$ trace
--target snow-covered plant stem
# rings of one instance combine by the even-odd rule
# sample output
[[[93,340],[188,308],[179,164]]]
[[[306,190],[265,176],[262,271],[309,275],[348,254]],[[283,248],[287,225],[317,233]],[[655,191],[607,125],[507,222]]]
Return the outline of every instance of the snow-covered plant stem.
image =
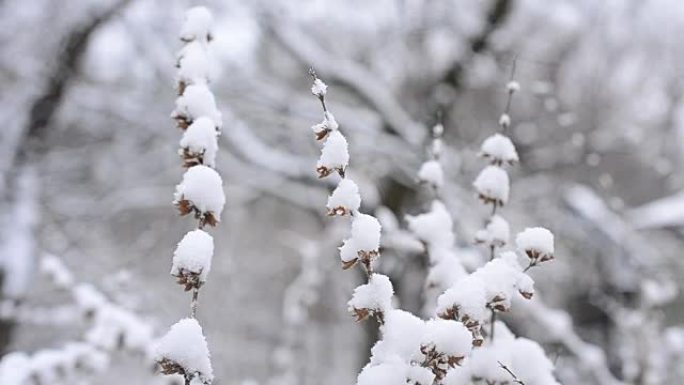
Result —
[[[181,215],[192,214],[197,221],[197,228],[188,232],[178,244],[173,255],[171,273],[186,291],[191,291],[190,317],[178,321],[160,340],[155,353],[155,359],[165,374],[179,374],[184,377],[186,385],[210,384],[214,379],[207,344],[197,317],[199,291],[207,279],[214,251],[213,237],[204,230],[207,225],[214,226],[218,225],[225,200],[221,178],[214,168],[217,149],[217,138],[221,131],[221,114],[218,110],[213,95],[208,86],[214,74],[210,48],[212,16],[206,7],[195,7],[188,11],[179,37],[185,45],[178,54],[177,63],[178,72],[177,83],[178,97],[172,117],[183,132],[179,152],[186,170],[181,183],[177,185],[173,202]]]
[[[410,231],[421,243],[428,260],[428,273],[425,284],[425,299],[424,314],[433,314],[436,303],[437,296],[449,288],[467,273],[456,251],[455,237],[452,218],[445,205],[440,198],[444,182],[444,172],[440,160],[443,149],[442,137],[445,127],[439,122],[432,128],[432,140],[429,145],[428,158],[421,166],[417,174],[419,183],[427,187],[435,197],[431,203],[429,211],[415,216],[409,215],[405,218]],[[472,331],[476,341],[480,339],[479,328],[472,327]]]
[[[514,59],[509,82],[506,87],[507,93],[507,98],[504,111],[501,115],[498,122],[501,129],[501,134],[495,134],[487,138],[482,145],[480,155],[490,161],[490,165],[483,169],[474,182],[479,197],[484,204],[491,204],[491,213],[485,224],[485,228],[476,234],[475,242],[484,244],[489,248],[489,261],[495,258],[497,248],[505,246],[509,237],[509,225],[503,217],[497,214],[497,210],[508,202],[510,188],[508,175],[503,166],[515,164],[518,160],[517,152],[511,140],[505,135],[511,125],[510,110],[514,94],[520,89],[519,84],[514,80],[516,64]],[[491,312],[489,338],[494,338],[497,310],[495,306],[490,308]]]
[[[510,188],[508,174],[503,166],[515,164],[518,160],[517,152],[511,140],[504,135],[511,125],[509,112],[513,95],[519,90],[519,85],[511,79],[507,86],[508,97],[505,111],[498,121],[503,133],[497,133],[486,139],[482,145],[480,155],[491,163],[480,172],[473,184],[481,201],[486,205],[491,205],[491,213],[483,228],[476,233],[475,242],[487,246],[489,261],[473,272],[460,278],[437,299],[437,315],[442,319],[460,321],[472,332],[475,347],[465,362],[463,370],[449,370],[445,377],[445,383],[452,385],[464,385],[481,381],[489,385],[511,384],[511,377],[517,384],[536,385],[558,384],[553,375],[553,365],[537,343],[528,339],[515,337],[502,322],[496,320],[497,313],[510,310],[514,298],[518,295],[530,300],[534,293],[534,282],[527,272],[530,268],[553,258],[554,249],[553,236],[548,230],[541,228],[526,229],[515,237],[518,252],[528,259],[527,267],[523,268],[518,260],[521,256],[512,251],[498,251],[508,244],[510,230],[507,222],[497,211],[508,202]],[[487,317],[489,324],[488,337],[486,341],[478,336],[485,325]]]
[[[348,216],[352,218],[351,231],[351,238],[345,240],[343,245],[340,249],[340,255],[343,269],[348,269],[358,264],[362,265],[370,285],[373,280],[373,263],[380,255],[380,239],[381,227],[379,222],[375,217],[360,212],[361,198],[358,187],[354,181],[347,177],[347,168],[349,161],[348,143],[345,137],[339,130],[339,125],[326,105],[325,96],[327,92],[327,85],[318,78],[314,70],[310,68],[309,72],[313,80],[311,91],[320,101],[324,117],[322,122],[311,127],[317,141],[324,141],[320,158],[315,168],[320,179],[336,173],[340,179],[337,186],[330,196],[327,203],[327,212],[329,216]],[[363,309],[359,308],[356,317],[360,320],[372,314],[382,323],[382,309]]]

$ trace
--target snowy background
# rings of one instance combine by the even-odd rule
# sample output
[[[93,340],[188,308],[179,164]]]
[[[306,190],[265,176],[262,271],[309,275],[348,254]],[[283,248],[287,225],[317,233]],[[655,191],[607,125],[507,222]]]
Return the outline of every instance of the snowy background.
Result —
[[[198,314],[211,348],[216,384],[353,384],[376,337],[376,325],[355,324],[345,305],[364,275],[355,270],[341,271],[337,249],[347,229],[324,215],[328,192],[334,185],[318,182],[315,171],[319,150],[309,127],[320,121],[320,104],[311,94],[310,65],[328,85],[326,100],[350,143],[351,175],[362,190],[364,211],[376,213],[393,242],[385,244],[379,270],[391,277],[401,307],[419,314],[424,305],[425,255],[412,247],[405,217],[429,210],[433,192],[417,183],[416,173],[428,156],[430,128],[441,119],[445,127],[442,163],[446,179],[440,195],[453,219],[458,252],[464,259],[484,261],[488,252],[471,241],[490,212],[478,203],[472,183],[484,164],[477,156],[482,141],[497,130],[513,62],[520,89],[512,103],[510,134],[521,160],[511,171],[511,199],[503,211],[513,230],[541,224],[556,234],[556,261],[534,277],[541,304],[503,317],[514,332],[540,341],[556,365],[556,375],[562,384],[677,384],[684,375],[684,315],[683,286],[684,166],[684,2],[677,0],[617,1],[573,0],[349,0],[253,1],[205,1],[215,15],[213,50],[219,76],[211,85],[224,120],[216,166],[223,178],[226,200],[221,226],[211,232],[216,245],[210,279],[202,289]],[[84,370],[68,380],[80,384],[166,384],[136,345],[136,338],[159,335],[188,312],[188,297],[167,273],[176,243],[193,226],[178,217],[172,205],[174,187],[183,175],[176,152],[180,135],[169,115],[174,107],[175,56],[181,45],[177,37],[185,10],[196,3],[177,0],[0,0],[0,216],[0,353],[42,354],[45,366],[73,342],[108,334],[108,330],[93,331],[87,304],[104,302],[129,329],[130,342],[110,341],[108,364],[98,370]],[[571,332],[557,326],[572,321]],[[77,296],[64,288],[78,286]]]

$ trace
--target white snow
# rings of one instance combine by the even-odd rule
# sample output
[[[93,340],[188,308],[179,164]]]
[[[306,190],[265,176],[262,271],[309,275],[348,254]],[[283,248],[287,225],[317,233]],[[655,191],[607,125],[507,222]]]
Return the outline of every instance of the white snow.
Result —
[[[471,378],[479,378],[484,383],[513,383],[513,376],[500,365],[504,365],[525,385],[559,385],[553,375],[554,367],[539,344],[526,338],[516,338],[502,321],[495,321],[495,337],[493,341],[489,340],[481,347],[473,350],[469,360],[462,367],[449,370],[444,381],[444,385],[471,385]]]
[[[461,320],[466,319],[483,324],[487,316],[487,311],[486,307],[487,303],[485,287],[484,283],[477,277],[471,275],[463,278],[457,282],[450,288],[437,298],[437,314],[444,319],[449,313],[453,311],[456,319]]]
[[[328,215],[348,215],[358,211],[361,203],[361,198],[358,187],[354,181],[348,178],[345,178],[340,181],[335,189],[329,197],[327,203]]]
[[[501,311],[506,311],[510,308],[512,299],[517,291],[516,284],[521,271],[504,258],[495,258],[480,268],[475,271],[472,275],[477,278],[482,282],[485,289],[485,298],[489,306]]]
[[[517,152],[515,147],[511,140],[506,136],[497,133],[489,137],[482,143],[480,155],[492,161],[492,163],[500,165],[504,163],[513,164],[519,161]]]
[[[500,363],[507,366],[509,369],[514,370],[511,363],[511,353],[509,343],[504,343],[497,339],[495,343],[486,345],[474,350],[470,360],[470,364],[471,376],[484,379],[484,383],[511,383],[512,377],[500,365]]]
[[[350,312],[365,309],[374,312],[379,312],[383,313],[390,309],[392,305],[392,298],[394,291],[390,279],[385,275],[374,273],[370,278],[367,284],[361,285],[356,288],[350,301],[348,301],[348,307]]]
[[[202,156],[202,164],[214,168],[216,155],[218,148],[216,127],[213,121],[206,117],[200,117],[194,121],[185,131],[179,144],[182,149],[191,156],[196,157]]]
[[[311,90],[312,94],[319,97],[324,96],[326,95],[327,89],[327,85],[321,80],[317,78],[316,78],[313,83]]]
[[[22,385],[30,382],[29,381],[31,376],[31,364],[29,356],[22,352],[12,352],[3,356],[0,362],[0,378],[3,384],[12,385]]]
[[[343,245],[339,248],[341,261],[344,263],[348,263],[358,259],[358,249],[354,242],[355,241],[351,238],[343,241]]]
[[[517,292],[529,299],[534,292],[534,281],[523,272],[517,261],[517,255],[512,252],[507,252],[492,260],[471,274],[460,279],[450,288],[437,298],[437,314],[443,318],[450,318],[452,312],[456,319],[461,319],[464,315],[477,322],[483,322],[488,307],[504,312],[510,308],[512,299]]]
[[[62,350],[64,359],[69,367],[73,369],[84,368],[96,372],[100,372],[106,369],[109,364],[109,356],[104,352],[89,344],[81,342],[72,342],[65,344]]]
[[[324,177],[336,170],[339,172],[344,172],[348,164],[349,158],[347,139],[338,131],[332,131],[329,135],[323,147],[321,155],[317,164],[317,169],[319,173],[319,177]]]
[[[431,153],[435,159],[439,159],[442,153],[443,143],[441,139],[442,138],[436,138],[432,140],[431,149]]]
[[[213,379],[213,371],[210,360],[210,356],[206,341],[199,323],[193,318],[186,318],[179,321],[171,327],[169,331],[159,340],[155,349],[155,361],[159,362],[163,360],[168,360],[182,367],[186,373],[198,373],[201,379],[205,382],[211,382]]]
[[[442,168],[440,164],[437,160],[431,160],[422,164],[421,168],[418,172],[418,177],[421,182],[426,183],[436,188],[441,188],[444,183],[444,173]]]
[[[108,301],[106,297],[98,290],[93,285],[85,283],[82,283],[73,288],[72,294],[77,305],[85,312],[93,312],[105,305]]]
[[[183,82],[187,85],[194,84],[204,84],[213,80],[218,72],[216,63],[208,47],[205,43],[198,41],[192,41],[184,46],[178,54],[178,70],[177,74],[178,80]]]
[[[61,368],[64,364],[62,354],[63,353],[56,349],[45,349],[37,352],[32,356],[29,365],[30,371],[37,380],[36,382],[48,384],[57,383],[59,380]]]
[[[367,214],[357,213],[354,217],[351,231],[354,244],[358,251],[363,251],[367,253],[375,252],[379,251],[381,234],[381,226],[378,220],[374,217]]]
[[[401,363],[384,363],[379,365],[368,365],[362,370],[357,379],[357,385],[387,385],[406,384],[406,374],[404,367]]]
[[[357,385],[388,385],[405,384],[432,385],[435,377],[431,370],[416,364],[414,365],[404,362],[398,357],[395,356],[390,359],[376,365],[367,365],[358,376]]]
[[[208,39],[211,34],[211,30],[213,22],[213,17],[211,12],[206,7],[200,6],[196,6],[186,11],[185,18],[183,25],[181,28],[180,37],[183,41],[191,41],[197,39],[201,39],[203,40]]]
[[[512,353],[512,369],[518,378],[526,384],[535,385],[551,385],[558,384],[553,375],[554,365],[547,357],[541,346],[536,342],[526,338],[516,338],[513,342]]]
[[[200,282],[204,283],[211,268],[211,263],[214,250],[214,244],[212,236],[202,230],[198,229],[187,233],[178,244],[173,256],[171,274],[175,276],[183,275],[183,273],[191,273],[199,276]]]
[[[202,165],[198,165],[187,170],[183,176],[182,182],[176,186],[176,191],[174,195],[176,205],[183,200],[187,200],[191,202],[194,207],[202,213],[211,213],[218,222],[225,203],[225,196],[223,191],[222,180],[220,176],[214,169]]]
[[[407,371],[406,378],[410,383],[415,383],[419,385],[432,385],[434,381],[435,377],[434,373],[428,368],[417,365],[407,365],[406,367]]]
[[[421,341],[425,332],[425,321],[424,321],[410,313],[399,309],[392,309],[384,313],[384,323],[381,327],[382,339],[376,343],[372,349],[371,364],[375,365],[384,362],[391,361],[398,358],[405,362],[417,361],[421,359],[423,355],[420,351],[420,347]]]
[[[436,124],[432,129],[433,136],[436,138],[438,138],[442,136],[444,131],[444,126],[441,124]]]
[[[640,297],[643,304],[650,307],[659,306],[663,306],[671,302],[677,298],[679,291],[676,283],[668,279],[662,278],[660,279],[645,279],[640,284]]]
[[[407,215],[405,219],[407,220],[409,230],[420,240],[425,243],[431,248],[443,247],[446,248],[452,247],[455,241],[454,235],[452,231],[453,223],[451,216],[444,204],[438,200],[434,200],[431,205],[431,211],[414,216]]]
[[[443,382],[444,385],[472,385],[472,380],[469,368],[469,366],[467,363],[459,367],[453,368],[448,370]]]
[[[324,121],[325,123],[327,128],[333,131],[338,129],[339,125],[334,116],[330,111],[326,111],[324,115]]]
[[[172,114],[173,118],[183,117],[189,121],[193,121],[198,118],[204,116],[210,119],[214,122],[215,126],[220,128],[222,125],[222,117],[221,113],[217,108],[214,96],[206,84],[198,83],[200,84],[192,84],[185,88],[183,94],[176,99],[176,108]]]
[[[439,289],[440,293],[454,285],[457,281],[467,275],[466,271],[457,255],[449,248],[435,248],[430,250],[430,258],[435,260],[437,262],[430,267],[426,281],[427,287],[434,287]]]
[[[108,303],[100,307],[95,317],[93,326],[86,332],[85,339],[88,343],[99,348],[107,350],[111,350],[119,348],[125,348],[133,350],[143,351],[151,344],[153,336],[153,328],[151,324],[143,320],[133,313],[121,307],[111,303]]]
[[[325,138],[330,132],[338,129],[339,125],[336,120],[334,116],[330,111],[326,111],[324,116],[324,120],[320,123],[316,124],[311,127],[313,132],[316,136],[317,140],[321,140]]]
[[[534,280],[528,275],[524,273],[520,273],[516,282],[515,285],[520,293],[525,298],[529,299],[533,296],[535,292],[534,285]]]
[[[518,92],[520,89],[520,84],[516,81],[512,81],[508,82],[506,87],[508,92],[515,93],[513,92]]]
[[[468,355],[472,347],[472,333],[460,322],[451,320],[433,319],[426,322],[426,332],[422,340],[422,346],[434,346],[436,351],[447,355],[451,357],[464,357]]]
[[[493,201],[500,205],[506,204],[509,196],[509,177],[505,170],[496,166],[490,165],[483,169],[477,177],[473,184],[481,198],[487,203]]]
[[[481,243],[487,245],[487,246],[502,247],[507,244],[510,236],[510,228],[508,222],[502,217],[498,215],[494,215],[489,220],[484,229],[478,230],[475,236],[476,243]]]
[[[64,289],[68,288],[74,285],[74,279],[72,273],[65,265],[61,259],[51,254],[45,254],[40,261],[40,269],[42,273],[49,277],[50,280],[58,287]]]
[[[524,252],[530,256],[537,255],[542,261],[548,259],[553,258],[554,250],[554,236],[548,229],[541,227],[536,227],[532,228],[527,228],[523,231],[517,234],[516,239],[516,243],[517,247],[520,251]]]
[[[499,125],[503,127],[509,127],[511,123],[511,119],[509,115],[505,113],[501,115],[499,119]]]

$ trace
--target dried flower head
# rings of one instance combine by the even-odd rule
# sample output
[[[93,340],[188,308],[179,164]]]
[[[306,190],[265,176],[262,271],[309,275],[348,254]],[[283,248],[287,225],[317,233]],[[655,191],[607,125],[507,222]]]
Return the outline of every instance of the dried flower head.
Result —
[[[537,227],[533,228],[527,228],[523,231],[517,234],[516,239],[516,244],[519,250],[526,254],[532,264],[548,261],[554,259],[554,236],[549,230],[542,227]]]
[[[490,165],[483,169],[473,183],[473,184],[477,191],[479,198],[486,204],[491,203],[498,206],[502,206],[507,203],[509,194],[509,177],[505,170],[497,166]]]
[[[491,164],[500,166],[504,164],[512,165],[518,162],[519,158],[515,147],[511,140],[506,136],[497,133],[487,138],[482,144],[481,149],[479,154],[480,156],[490,160]]]
[[[225,197],[222,186],[222,180],[219,174],[211,168],[203,165],[198,165],[187,170],[183,176],[183,180],[176,188],[174,203],[178,209],[181,215],[186,215],[194,212],[195,218],[200,219],[200,225],[203,226],[207,224],[214,226],[219,222],[219,217],[223,209],[225,202]]]

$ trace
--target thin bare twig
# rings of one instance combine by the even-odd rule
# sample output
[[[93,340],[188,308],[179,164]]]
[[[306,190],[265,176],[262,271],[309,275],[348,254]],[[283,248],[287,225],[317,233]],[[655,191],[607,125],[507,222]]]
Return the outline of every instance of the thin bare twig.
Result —
[[[525,383],[521,380],[505,365],[502,362],[498,361],[497,361],[501,368],[507,372],[509,373],[513,380],[513,382],[519,385],[525,385]]]
[[[196,318],[196,315],[198,307],[198,303],[199,289],[197,288],[193,288],[192,298],[191,303],[191,314],[192,318]]]
[[[507,114],[509,113],[512,102],[513,95],[516,91],[513,89],[509,89],[505,108],[504,113]],[[513,82],[515,78],[515,75],[517,66],[518,54],[516,54],[513,59],[512,64],[512,66],[509,78],[509,82]]]

